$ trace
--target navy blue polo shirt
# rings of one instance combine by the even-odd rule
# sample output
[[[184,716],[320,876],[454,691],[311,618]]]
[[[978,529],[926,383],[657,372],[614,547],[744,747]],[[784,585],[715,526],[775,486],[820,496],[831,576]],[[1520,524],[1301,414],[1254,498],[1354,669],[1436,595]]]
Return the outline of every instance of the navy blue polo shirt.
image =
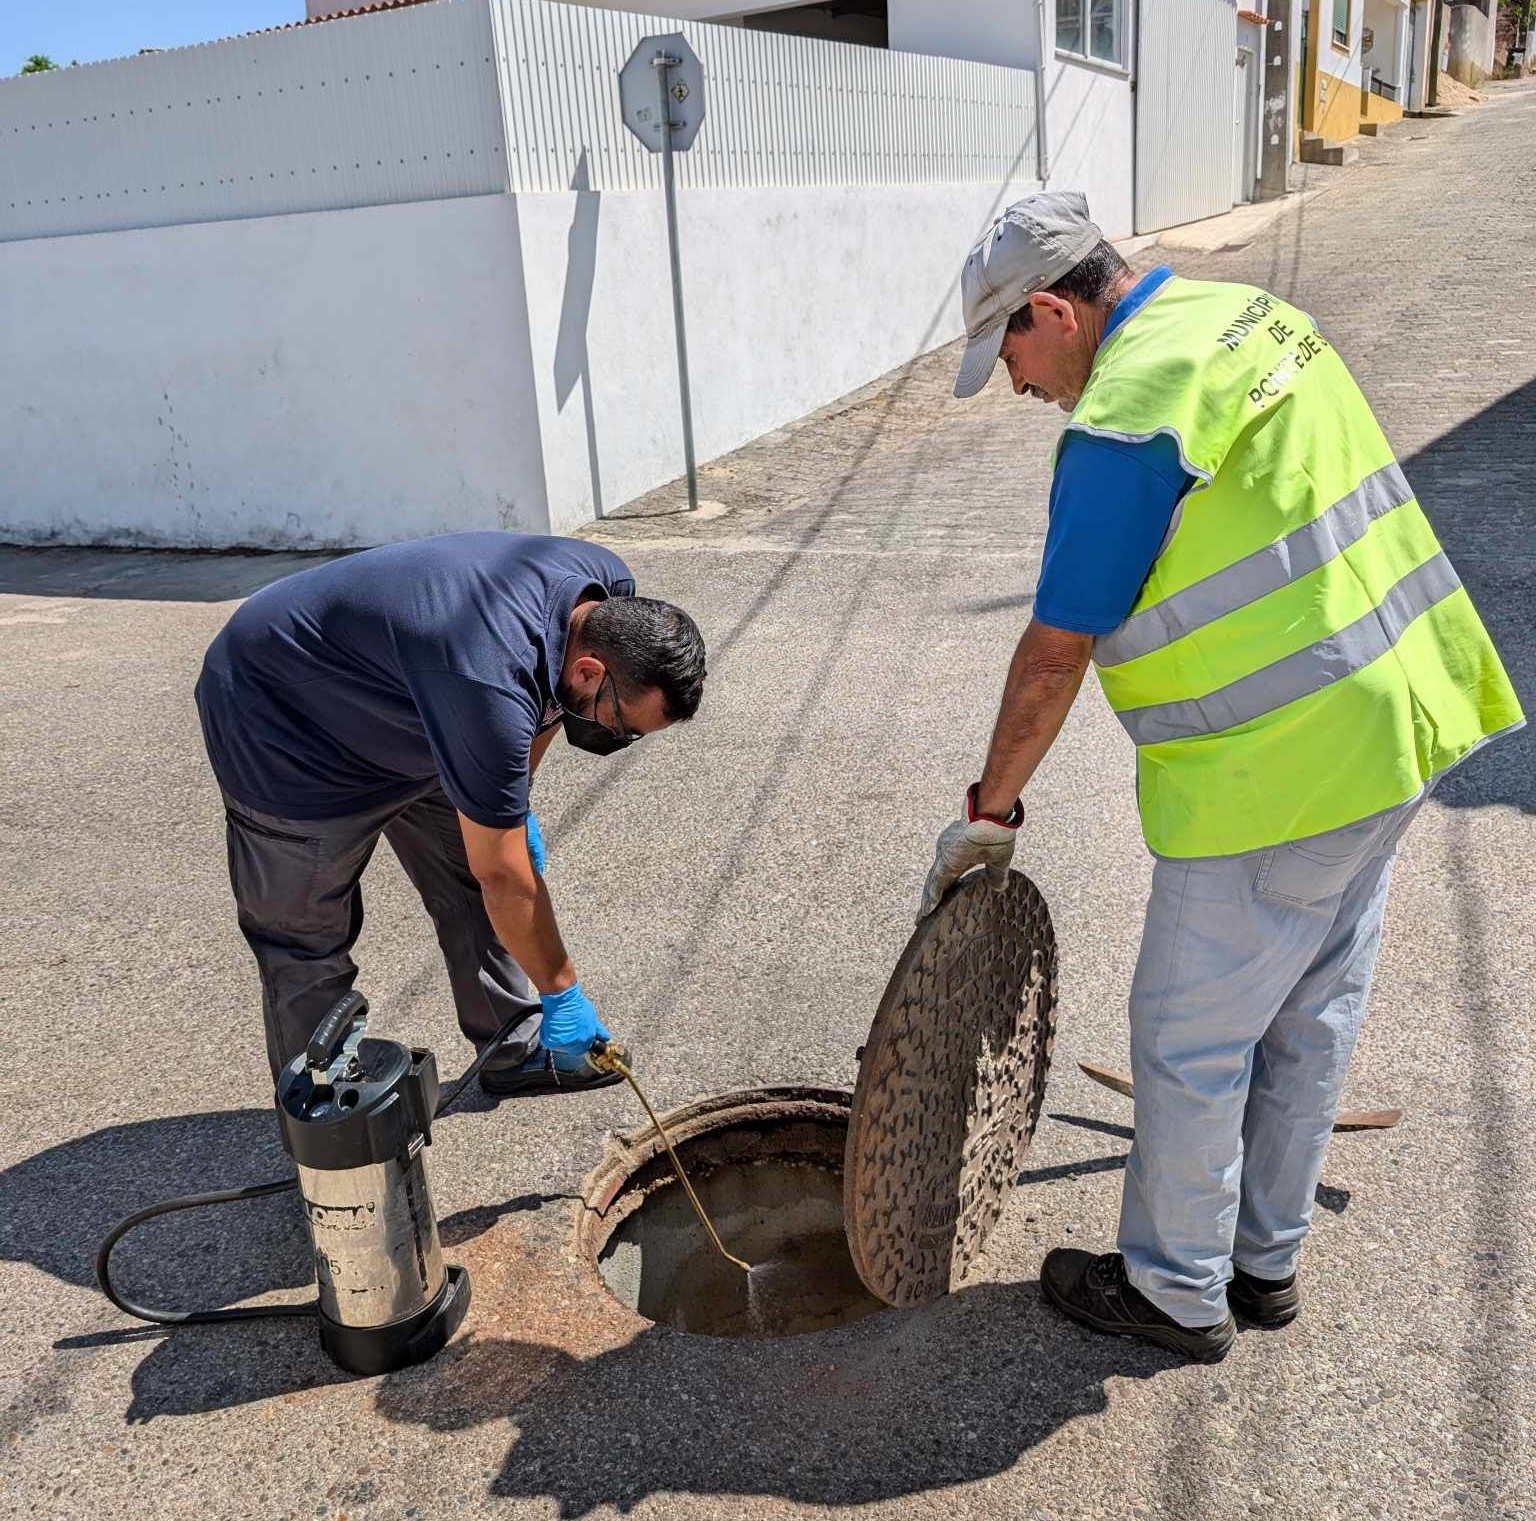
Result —
[[[1061,444],[1050,491],[1048,530],[1033,612],[1041,622],[1074,632],[1101,636],[1118,628],[1128,615],[1158,553],[1177,504],[1194,480],[1182,467],[1177,442],[1163,433],[1147,441],[1127,442],[1067,430]],[[1105,342],[1173,276],[1169,267],[1161,266],[1143,276],[1119,301],[1108,318],[1101,342]]]
[[[530,749],[536,735],[559,716],[556,695],[572,610],[583,597],[634,595],[630,569],[609,550],[576,539],[470,531],[384,546],[324,564],[275,582],[244,601],[209,648],[195,695],[215,776],[229,795],[252,808],[298,820],[340,817],[405,799],[435,777],[459,812],[489,828],[518,827],[527,817]]]

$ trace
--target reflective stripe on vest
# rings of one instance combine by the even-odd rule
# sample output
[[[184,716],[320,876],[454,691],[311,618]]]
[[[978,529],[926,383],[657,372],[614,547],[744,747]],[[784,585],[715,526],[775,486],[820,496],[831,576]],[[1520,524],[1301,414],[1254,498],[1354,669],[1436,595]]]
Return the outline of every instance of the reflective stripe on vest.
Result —
[[[1101,667],[1119,665],[1163,647],[1322,566],[1361,538],[1375,519],[1410,500],[1414,495],[1396,461],[1374,472],[1319,517],[1162,602],[1133,614],[1118,630],[1095,641],[1094,659]]]
[[[1138,794],[1144,832],[1153,851],[1174,858],[1242,853],[1338,828],[1401,803],[1487,737],[1521,723],[1520,708],[1486,633],[1357,386],[1309,317],[1273,296],[1249,287],[1172,279],[1101,347],[1069,428],[1133,441],[1170,434],[1194,483],[1182,501],[1128,619],[1094,644],[1104,694],[1138,746]]]
[[[1318,691],[1375,661],[1393,647],[1411,622],[1461,586],[1459,578],[1442,552],[1400,579],[1374,609],[1328,637],[1201,697],[1121,711],[1118,715],[1137,745],[1150,745],[1219,732],[1246,723]]]

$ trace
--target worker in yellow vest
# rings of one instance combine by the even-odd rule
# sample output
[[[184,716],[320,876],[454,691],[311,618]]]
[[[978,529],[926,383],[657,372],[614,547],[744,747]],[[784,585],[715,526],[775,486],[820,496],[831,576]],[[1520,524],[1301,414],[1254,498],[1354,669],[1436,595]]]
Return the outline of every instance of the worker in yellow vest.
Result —
[[[1259,288],[1176,279],[1165,267],[1136,279],[1071,192],[1045,192],[1011,206],[970,253],[961,278],[968,342],[954,394],[974,396],[1002,360],[1015,391],[1057,404],[1070,415],[1055,458],[1047,538],[1033,616],[1014,653],[986,763],[958,821],[943,831],[921,905],[929,913],[960,874],[980,866],[1002,881],[1024,812],[1019,796],[1058,733],[1092,659],[1108,701],[1137,746],[1137,790],[1144,836],[1157,861],[1129,1011],[1137,1136],[1127,1165],[1117,1253],[1054,1249],[1042,1264],[1042,1290],[1064,1313],[1099,1331],[1140,1336],[1207,1362],[1222,1358],[1236,1336],[1235,1318],[1277,1327],[1299,1313],[1297,1261],[1348,1063],[1363,1017],[1397,842],[1438,777],[1524,718],[1497,654],[1346,365],[1307,314]]]

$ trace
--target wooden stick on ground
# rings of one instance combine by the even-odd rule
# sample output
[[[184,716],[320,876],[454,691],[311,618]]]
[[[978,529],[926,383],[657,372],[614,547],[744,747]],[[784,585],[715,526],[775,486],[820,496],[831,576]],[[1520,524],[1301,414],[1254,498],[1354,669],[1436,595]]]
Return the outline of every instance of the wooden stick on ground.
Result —
[[[1400,1108],[1378,1110],[1342,1110],[1336,1117],[1333,1129],[1337,1131],[1392,1128],[1402,1119],[1404,1111]],[[1129,1076],[1095,1064],[1081,1061],[1077,1064],[1085,1075],[1101,1085],[1128,1098],[1134,1098],[1133,1082]]]

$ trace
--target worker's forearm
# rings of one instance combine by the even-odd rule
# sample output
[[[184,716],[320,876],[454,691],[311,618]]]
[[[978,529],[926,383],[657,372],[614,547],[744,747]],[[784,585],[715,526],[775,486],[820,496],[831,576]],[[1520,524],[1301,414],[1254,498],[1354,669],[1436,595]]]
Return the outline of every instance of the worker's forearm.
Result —
[[[978,811],[1001,818],[1007,817],[1014,803],[1055,740],[1076,697],[1086,670],[1092,642],[1085,637],[1073,648],[1064,650],[1033,623],[1019,642],[1014,654],[977,797]]]
[[[542,878],[534,877],[531,892],[527,885],[510,876],[504,880],[482,881],[482,895],[486,911],[499,940],[541,993],[554,993],[570,986],[577,980],[574,966],[564,946],[548,893]]]

